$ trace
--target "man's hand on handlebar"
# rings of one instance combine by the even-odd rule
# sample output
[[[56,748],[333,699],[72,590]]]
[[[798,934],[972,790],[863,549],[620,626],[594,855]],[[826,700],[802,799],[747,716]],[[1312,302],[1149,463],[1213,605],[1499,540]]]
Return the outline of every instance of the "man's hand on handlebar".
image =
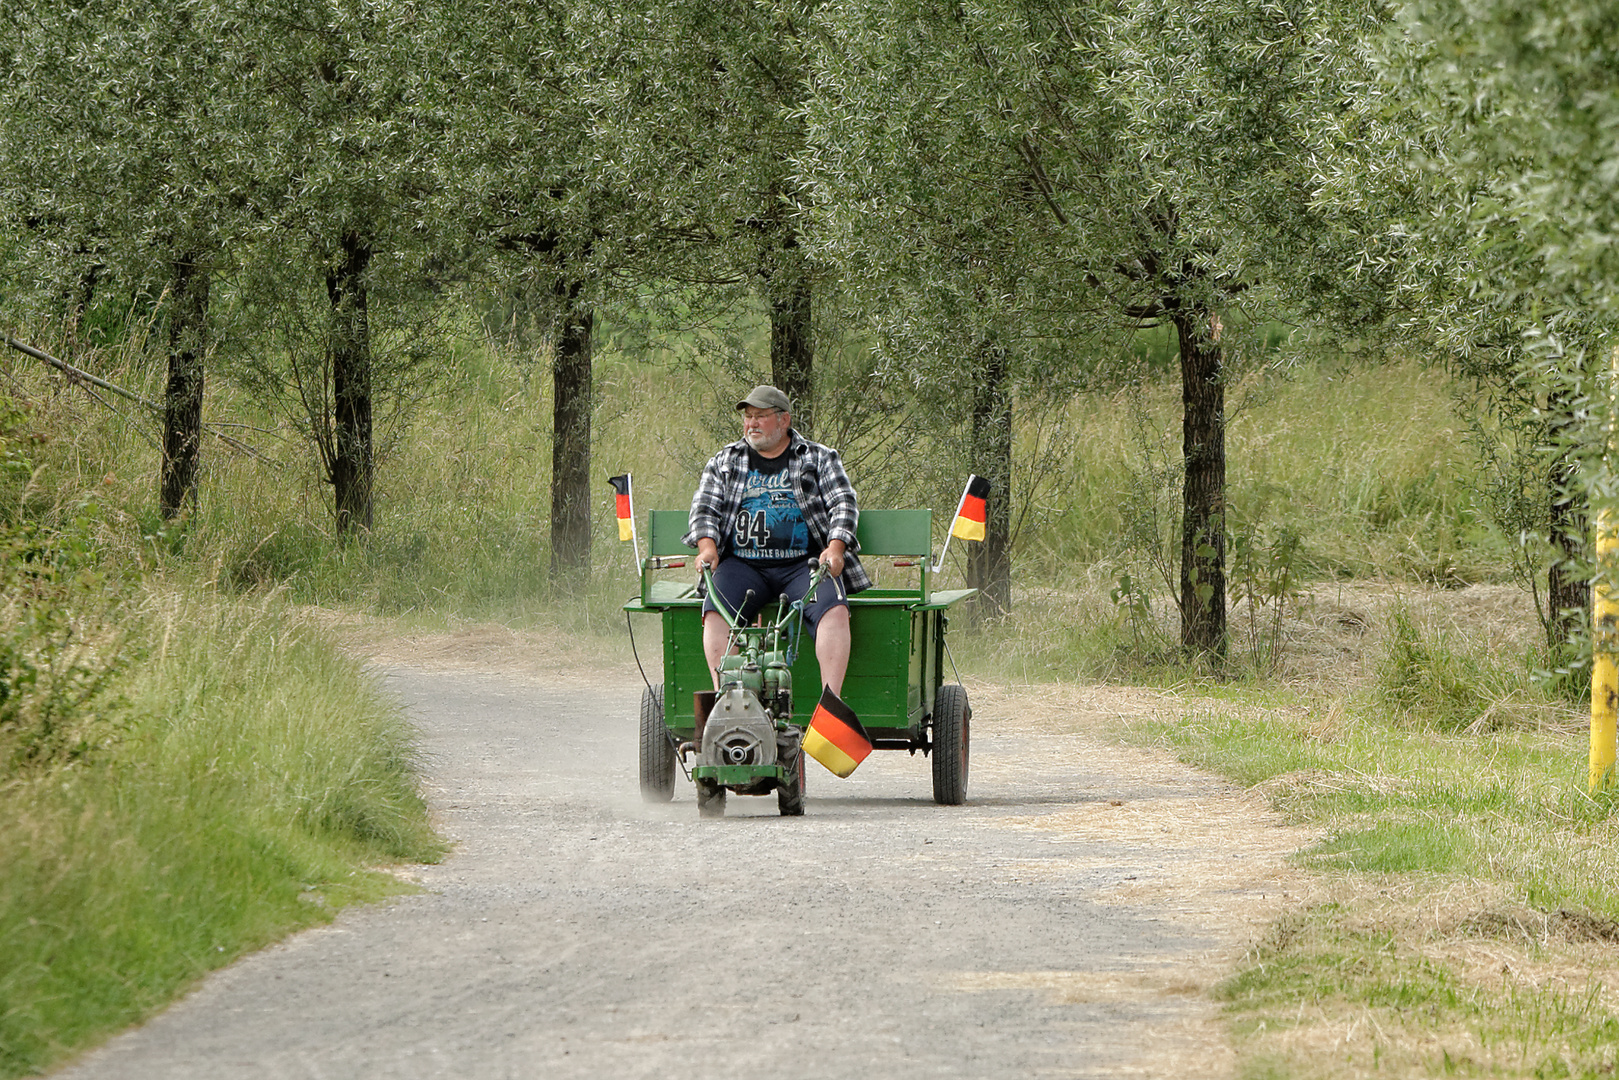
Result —
[[[716,542],[710,538],[698,538],[698,553],[696,561],[699,574],[706,568],[711,571],[716,568],[720,560]]]
[[[842,574],[845,561],[845,543],[841,540],[832,540],[820,555],[819,562],[826,567],[827,573],[834,578]]]

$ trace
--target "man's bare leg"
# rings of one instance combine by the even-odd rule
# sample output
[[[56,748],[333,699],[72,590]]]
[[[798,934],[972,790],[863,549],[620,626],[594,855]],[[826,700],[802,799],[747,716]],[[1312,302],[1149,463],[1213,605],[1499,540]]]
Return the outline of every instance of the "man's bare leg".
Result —
[[[724,617],[718,612],[711,611],[704,614],[703,623],[703,643],[705,654],[716,692],[719,688],[719,679],[718,670],[729,645],[730,629]]]
[[[816,654],[824,684],[832,689],[834,695],[840,695],[851,651],[851,638],[849,612],[848,607],[840,605],[831,608],[823,615],[816,627]]]

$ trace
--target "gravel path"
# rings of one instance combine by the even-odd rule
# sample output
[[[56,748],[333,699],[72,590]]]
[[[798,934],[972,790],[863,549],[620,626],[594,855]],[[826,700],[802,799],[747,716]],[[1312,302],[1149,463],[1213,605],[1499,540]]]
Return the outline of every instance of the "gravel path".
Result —
[[[699,821],[691,786],[679,778],[673,804],[649,807],[635,793],[635,724],[639,687],[395,667],[386,678],[422,730],[439,824],[458,847],[442,865],[411,869],[425,891],[384,905],[346,911],[331,926],[304,933],[220,971],[172,1010],[64,1069],[62,1078],[470,1078],[639,1078],[761,1076],[799,1078],[1226,1076],[1233,1061],[1206,990],[1252,937],[1291,880],[1279,861],[1299,840],[1226,785],[1075,730],[1071,708],[1046,709],[1065,723],[1033,723],[1013,692],[974,691],[973,775],[966,807],[934,806],[925,758],[878,752],[845,782],[812,765],[807,817],[778,818],[774,798],[731,798],[727,819]]]

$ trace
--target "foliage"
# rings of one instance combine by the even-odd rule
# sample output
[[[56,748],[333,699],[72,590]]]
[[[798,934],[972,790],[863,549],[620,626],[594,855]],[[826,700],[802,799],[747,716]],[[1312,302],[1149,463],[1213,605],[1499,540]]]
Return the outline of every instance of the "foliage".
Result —
[[[1302,592],[1302,536],[1291,525],[1248,521],[1227,517],[1231,526],[1227,542],[1229,587],[1246,608],[1245,643],[1249,661],[1256,672],[1275,672],[1281,664],[1284,644],[1283,622],[1289,606],[1298,602]]]
[[[0,858],[0,941],[5,942],[0,977],[0,1076],[30,1075],[160,1009],[205,973],[296,928],[324,920],[346,903],[396,892],[394,879],[367,869],[387,860],[436,858],[442,847],[426,821],[408,725],[369,678],[322,636],[284,613],[275,591],[250,606],[221,600],[193,581],[188,598],[168,583],[137,574],[142,561],[175,558],[194,538],[185,526],[164,537],[124,534],[154,524],[127,516],[111,444],[141,445],[128,428],[109,420],[101,431],[72,412],[71,400],[30,393],[26,411],[0,402],[6,505],[0,524]],[[25,393],[40,383],[10,378]]]
[[[592,115],[591,149],[602,186],[625,194],[627,217],[613,223],[601,240],[635,254],[636,278],[721,286],[760,283],[769,299],[774,278],[800,276],[808,270],[797,247],[797,184],[792,165],[805,137],[799,109],[806,82],[800,43],[818,5],[814,1],[712,5],[683,0],[651,0],[635,7],[582,1],[572,7],[570,29],[581,46],[572,58],[575,90]]]
[[[215,266],[247,225],[241,212],[257,175],[243,166],[256,157],[244,143],[262,117],[252,83],[241,78],[253,47],[229,4],[191,0],[176,7],[137,0],[90,0],[76,5],[9,5],[0,30],[0,52],[8,59],[0,104],[0,140],[5,146],[3,212],[22,237],[16,250],[23,292],[40,314],[77,317],[71,308],[92,300],[96,282],[105,272],[155,296],[167,283],[171,261],[182,256]]]
[[[1431,114],[1451,127],[1450,160],[1486,186],[1467,222],[1495,276],[1496,287],[1507,284],[1509,301],[1523,299],[1543,306],[1542,317],[1561,310],[1609,321],[1619,312],[1611,237],[1616,224],[1610,177],[1619,111],[1614,64],[1615,13],[1601,4],[1553,4],[1543,0],[1416,0],[1401,7],[1401,24],[1410,47],[1403,58],[1427,91]]]
[[[109,687],[129,659],[113,614],[106,609],[105,580],[88,554],[84,537],[89,523],[81,517],[66,535],[51,533],[30,522],[0,529],[0,676],[0,787],[11,777],[79,761],[114,742],[124,724],[123,705]]]
[[[129,660],[109,604],[117,587],[99,567],[91,532],[97,508],[82,501],[62,527],[49,527],[28,511],[24,494],[34,472],[23,445],[27,437],[23,414],[7,399],[0,399],[0,447],[3,451],[5,485],[13,496],[0,523],[0,790],[15,777],[77,762],[116,739],[123,721],[121,704],[108,688]]]
[[[282,613],[273,599],[250,606],[183,598],[159,589],[142,592],[122,613],[125,632],[146,662],[117,674],[124,737],[69,768],[0,785],[0,934],[7,962],[0,966],[0,1076],[28,1075],[159,1010],[204,974],[296,928],[326,921],[344,905],[399,891],[396,880],[371,868],[384,861],[433,860],[444,850],[426,823],[408,725],[355,662],[339,656],[331,642]]]

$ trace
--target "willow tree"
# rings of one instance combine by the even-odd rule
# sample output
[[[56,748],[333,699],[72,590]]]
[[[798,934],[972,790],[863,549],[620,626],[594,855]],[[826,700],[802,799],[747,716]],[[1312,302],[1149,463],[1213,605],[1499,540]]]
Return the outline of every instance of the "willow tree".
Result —
[[[1545,528],[1555,554],[1548,565],[1545,621],[1554,645],[1579,637],[1589,608],[1588,498],[1609,486],[1600,429],[1590,422],[1595,375],[1619,345],[1619,259],[1611,239],[1619,230],[1619,212],[1613,197],[1614,161],[1619,159],[1619,14],[1609,5],[1584,2],[1553,4],[1540,0],[1420,0],[1400,7],[1401,38],[1388,67],[1397,87],[1420,102],[1442,140],[1436,158],[1469,189],[1465,204],[1441,186],[1446,205],[1466,210],[1452,231],[1438,233],[1441,243],[1463,234],[1464,292],[1452,318],[1465,330],[1484,324],[1540,348],[1498,350],[1513,362],[1491,371],[1496,385],[1514,389],[1520,411],[1544,417]]]
[[[814,329],[816,296],[822,280],[806,252],[800,178],[795,163],[804,148],[803,104],[808,91],[802,41],[817,7],[816,0],[708,3],[697,0],[661,0],[629,5],[588,1],[576,6],[576,25],[594,40],[600,62],[580,82],[594,120],[593,136],[600,183],[626,198],[615,234],[625,268],[644,280],[708,291],[701,304],[715,304],[726,289],[746,288],[761,300],[769,315],[771,377],[795,402],[794,425],[807,434],[815,427]]]
[[[997,326],[1014,341],[1060,337],[1094,326],[1099,309],[1117,324],[1161,320],[1173,326],[1179,344],[1184,422],[1179,602],[1185,648],[1219,657],[1225,650],[1225,350],[1219,331],[1222,315],[1242,293],[1266,280],[1266,245],[1302,208],[1296,188],[1274,182],[1307,149],[1295,135],[1305,119],[1331,107],[1338,31],[1362,32],[1376,18],[1342,3],[1279,7],[1243,0],[1106,0],[1077,6],[1002,0],[966,7],[929,1],[845,0],[822,9],[816,25],[810,143],[804,162],[824,224],[824,256],[857,281],[925,312],[976,304],[978,323]],[[973,370],[964,353],[957,372]]]
[[[350,537],[373,527],[378,414],[408,404],[414,380],[430,369],[437,355],[430,268],[452,245],[427,209],[445,124],[426,88],[432,72],[429,24],[412,9],[350,0],[299,0],[268,13],[233,0],[218,0],[232,8],[255,50],[239,70],[218,72],[218,78],[241,80],[260,104],[261,123],[238,132],[237,159],[249,161],[259,178],[252,207],[257,217],[250,267],[243,275],[244,300],[281,344],[248,358],[251,381],[303,420],[333,493],[333,516],[339,536]]]
[[[1612,12],[1595,5],[1421,0],[1393,7],[1387,35],[1359,43],[1359,82],[1346,90],[1340,109],[1319,115],[1304,136],[1315,145],[1314,170],[1302,178],[1315,219],[1313,237],[1294,239],[1293,248],[1314,247],[1317,265],[1289,281],[1289,294],[1299,306],[1367,338],[1384,336],[1438,358],[1474,386],[1488,423],[1480,424],[1491,480],[1486,501],[1506,535],[1521,542],[1516,569],[1535,594],[1552,651],[1573,652],[1588,608],[1587,478],[1577,467],[1589,446],[1593,358],[1605,358],[1614,341],[1613,256],[1606,239],[1614,225],[1605,163],[1613,154]]]
[[[554,583],[577,583],[588,577],[591,563],[592,474],[593,335],[605,264],[612,252],[599,239],[619,221],[619,208],[594,176],[590,115],[580,89],[598,69],[597,36],[573,21],[571,3],[512,4],[491,0],[472,0],[435,14],[434,89],[447,130],[436,159],[438,212],[467,238],[479,280],[494,284],[538,320],[549,355],[553,400],[550,494],[550,577]]]
[[[255,173],[236,156],[241,132],[255,122],[257,103],[239,80],[220,74],[241,69],[253,55],[230,12],[215,3],[163,4],[108,1],[13,8],[0,31],[0,50],[8,59],[0,86],[3,215],[20,233],[21,304],[46,307],[87,303],[98,280],[157,298],[167,355],[157,501],[164,518],[196,503],[206,362],[211,349],[211,286],[252,226],[247,211]]]

